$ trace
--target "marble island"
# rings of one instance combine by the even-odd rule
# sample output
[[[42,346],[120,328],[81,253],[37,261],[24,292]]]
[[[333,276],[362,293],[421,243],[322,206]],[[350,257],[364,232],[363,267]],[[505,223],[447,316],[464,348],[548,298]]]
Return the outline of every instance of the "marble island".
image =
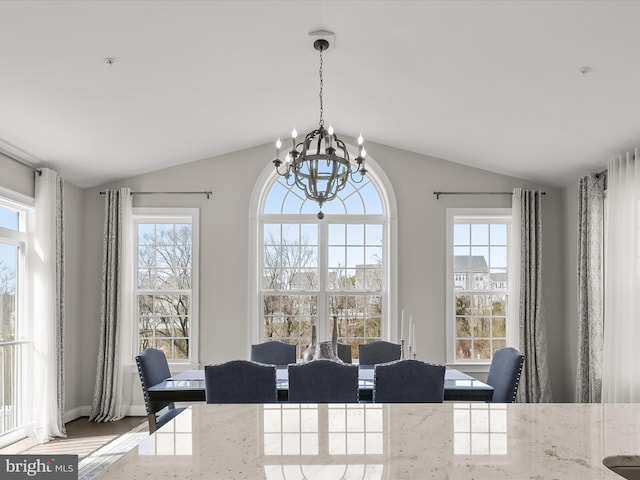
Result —
[[[477,402],[436,404],[222,405],[195,404],[100,474],[99,479],[140,479],[144,478],[307,480],[396,479],[534,479],[538,480],[567,479],[623,479],[602,464],[605,457],[620,455],[637,456],[640,452],[640,405],[600,404],[488,404]]]

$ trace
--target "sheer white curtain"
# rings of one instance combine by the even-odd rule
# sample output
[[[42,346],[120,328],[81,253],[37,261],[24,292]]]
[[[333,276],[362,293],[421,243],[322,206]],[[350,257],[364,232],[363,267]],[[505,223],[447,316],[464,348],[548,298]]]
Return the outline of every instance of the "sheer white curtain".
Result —
[[[508,275],[508,283],[511,292],[519,292],[508,299],[508,307],[509,325],[516,327],[507,329],[507,346],[520,349],[519,321],[520,315],[520,296],[519,298],[521,267],[520,263],[521,253],[521,219],[522,197],[522,188],[518,187],[513,189],[512,204],[512,218],[510,235],[511,235],[509,247],[509,258],[513,261],[509,264]]]
[[[35,217],[34,240],[30,254],[32,291],[33,299],[32,323],[34,343],[34,352],[32,369],[34,382],[32,404],[36,439],[40,443],[46,442],[52,437],[66,436],[62,415],[64,407],[64,364],[63,360],[64,310],[64,263],[62,196],[62,181],[54,171],[43,168],[41,176],[36,176],[35,191]]]
[[[640,370],[637,366],[640,341],[640,168],[638,157],[639,152],[637,147],[634,152],[610,161],[608,167],[605,248],[605,312],[603,347],[602,402],[636,403],[640,401]]]

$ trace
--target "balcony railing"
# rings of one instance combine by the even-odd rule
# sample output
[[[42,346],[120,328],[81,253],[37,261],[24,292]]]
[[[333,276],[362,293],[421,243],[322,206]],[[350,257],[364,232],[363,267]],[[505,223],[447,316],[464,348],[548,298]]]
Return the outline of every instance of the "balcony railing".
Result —
[[[31,341],[16,341],[12,342],[0,342],[0,436],[17,429],[23,426],[24,418],[22,410],[22,398],[24,374],[24,364],[27,357],[28,350],[31,346]]]

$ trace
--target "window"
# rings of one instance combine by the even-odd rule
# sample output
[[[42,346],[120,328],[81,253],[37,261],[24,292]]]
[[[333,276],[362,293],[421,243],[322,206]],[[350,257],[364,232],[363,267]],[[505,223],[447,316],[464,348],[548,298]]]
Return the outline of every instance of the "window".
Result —
[[[334,321],[337,322],[338,341],[352,345],[352,357],[357,358],[357,345],[380,339],[390,339],[389,310],[388,265],[390,229],[387,213],[389,209],[374,175],[369,175],[360,183],[349,182],[335,200],[324,205],[325,219],[320,221],[316,218],[317,204],[307,199],[297,187],[287,185],[286,180],[273,174],[270,187],[263,193],[257,230],[258,246],[257,270],[258,279],[258,298],[256,302],[257,329],[254,341],[261,342],[276,339],[297,345],[299,357],[310,343],[312,326],[317,326],[318,341],[330,340]]]
[[[22,436],[21,429],[29,422],[28,411],[24,406],[23,398],[28,398],[27,391],[29,386],[25,378],[24,372],[27,367],[29,348],[31,343],[28,339],[30,328],[25,311],[28,301],[26,297],[30,289],[26,288],[27,276],[26,265],[27,249],[29,242],[29,222],[30,208],[21,202],[11,200],[3,195],[0,199],[0,363],[2,367],[0,371],[0,433],[3,437],[0,444],[6,444]],[[11,192],[7,197],[19,197]],[[25,198],[25,203],[32,200]]]
[[[508,282],[509,254],[509,244],[511,220],[510,209],[447,209],[447,241],[448,245],[447,266],[447,339],[447,358],[449,363],[489,363],[495,351],[507,345],[507,331],[510,323],[507,315],[510,294]]]
[[[197,363],[197,335],[198,317],[197,313],[198,245],[198,209],[134,209],[134,230],[136,249],[135,261],[136,281],[135,298],[136,336],[137,352],[149,347],[163,350],[169,361]]]

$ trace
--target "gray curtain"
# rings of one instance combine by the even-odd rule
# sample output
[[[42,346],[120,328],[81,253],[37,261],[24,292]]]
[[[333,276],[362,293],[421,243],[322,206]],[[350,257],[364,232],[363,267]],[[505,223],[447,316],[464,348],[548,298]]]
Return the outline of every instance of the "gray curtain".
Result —
[[[547,351],[547,340],[542,295],[542,239],[541,192],[523,190],[521,202],[521,269],[520,300],[520,351],[526,356],[518,392],[518,402],[552,402],[552,395],[548,372]]]
[[[60,429],[62,434],[66,435],[66,429],[63,421],[63,417],[65,406],[65,379],[64,356],[64,330],[65,308],[64,300],[65,294],[65,257],[64,250],[65,246],[64,223],[64,181],[58,176],[56,176],[56,240],[55,244],[56,266],[56,303],[55,326],[56,337],[55,342],[55,357],[57,364],[56,392],[58,409],[56,422]]]
[[[90,421],[103,422],[116,420],[122,417],[121,394],[120,387],[122,380],[119,376],[120,372],[119,351],[121,300],[121,290],[122,274],[121,270],[123,215],[123,193],[116,190],[107,190],[105,194],[105,211],[102,278],[100,319],[101,325],[95,388]]]
[[[581,178],[579,185],[579,191],[577,275],[578,331],[578,359],[576,385],[576,402],[597,403],[601,402],[602,386],[603,309],[603,241],[604,219],[604,176],[599,178],[594,174]]]

